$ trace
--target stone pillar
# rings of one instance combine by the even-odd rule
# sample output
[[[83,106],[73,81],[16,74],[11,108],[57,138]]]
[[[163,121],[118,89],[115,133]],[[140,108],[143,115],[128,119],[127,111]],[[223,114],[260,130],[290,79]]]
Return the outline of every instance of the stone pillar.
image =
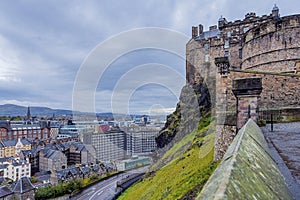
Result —
[[[229,146],[233,140],[236,134],[236,123],[235,116],[232,111],[228,109],[230,95],[232,82],[232,76],[229,72],[230,63],[229,62],[228,57],[219,57],[215,59],[215,66],[216,64],[218,74],[216,74],[216,124],[214,150],[214,160],[216,161],[222,159]]]
[[[249,77],[245,78],[233,79],[233,88],[232,90],[237,100],[237,128],[238,130],[243,127],[243,125],[247,122],[249,118],[251,118],[256,122],[257,122],[258,116],[257,109],[258,111],[258,102],[260,95],[262,91],[262,81],[261,77]]]

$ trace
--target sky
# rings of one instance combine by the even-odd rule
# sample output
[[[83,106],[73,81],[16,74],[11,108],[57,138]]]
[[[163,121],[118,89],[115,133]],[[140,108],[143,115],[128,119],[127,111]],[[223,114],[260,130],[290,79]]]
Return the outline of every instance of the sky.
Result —
[[[185,63],[184,56],[185,44],[191,36],[191,27],[203,24],[205,29],[216,24],[221,15],[230,21],[244,18],[246,13],[254,12],[259,16],[270,13],[275,2],[279,8],[281,16],[299,13],[300,1],[296,0],[274,1],[267,0],[263,1],[259,0],[246,1],[242,0],[188,0],[184,1],[174,0],[125,1],[103,0],[89,0],[85,1],[75,0],[22,0],[8,1],[2,0],[0,6],[0,104],[10,103],[25,106],[44,106],[63,109],[73,109],[83,111],[110,112],[122,112],[152,114],[156,112],[169,113],[174,109],[178,100],[181,88],[185,83]]]

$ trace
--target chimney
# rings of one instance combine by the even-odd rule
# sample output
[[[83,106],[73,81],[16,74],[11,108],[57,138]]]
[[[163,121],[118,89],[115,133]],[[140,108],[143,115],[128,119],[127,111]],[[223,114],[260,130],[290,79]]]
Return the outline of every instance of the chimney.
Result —
[[[198,36],[198,27],[193,26],[192,29],[192,37],[193,39]]]
[[[201,24],[199,24],[199,35],[203,33],[203,25]]]

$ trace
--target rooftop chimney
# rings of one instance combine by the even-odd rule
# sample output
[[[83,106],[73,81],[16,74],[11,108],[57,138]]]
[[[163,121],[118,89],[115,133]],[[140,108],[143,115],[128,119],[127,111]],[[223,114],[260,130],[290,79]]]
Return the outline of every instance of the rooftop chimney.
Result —
[[[194,38],[198,36],[198,27],[193,26],[192,29],[192,38]]]

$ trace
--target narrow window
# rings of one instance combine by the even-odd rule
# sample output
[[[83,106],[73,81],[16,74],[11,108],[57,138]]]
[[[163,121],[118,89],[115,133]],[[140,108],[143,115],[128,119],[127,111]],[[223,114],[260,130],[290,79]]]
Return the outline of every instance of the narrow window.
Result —
[[[242,59],[242,49],[239,49],[239,58]]]
[[[229,48],[229,42],[230,41],[226,40],[224,46],[224,48]]]

